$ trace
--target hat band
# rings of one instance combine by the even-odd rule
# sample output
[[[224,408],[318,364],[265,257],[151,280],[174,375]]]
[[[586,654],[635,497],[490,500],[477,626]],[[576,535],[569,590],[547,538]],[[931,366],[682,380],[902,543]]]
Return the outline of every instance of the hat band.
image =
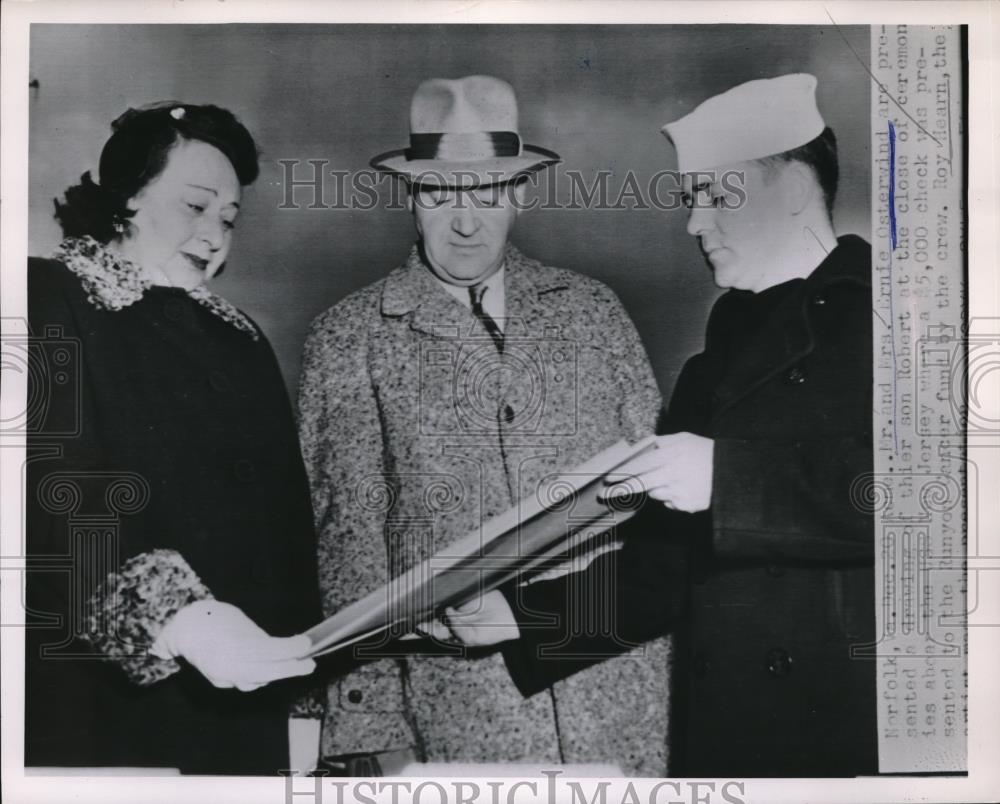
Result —
[[[518,133],[506,131],[442,133],[410,133],[410,147],[404,151],[406,161],[421,160],[475,161],[499,157],[518,157],[521,152],[521,142]]]

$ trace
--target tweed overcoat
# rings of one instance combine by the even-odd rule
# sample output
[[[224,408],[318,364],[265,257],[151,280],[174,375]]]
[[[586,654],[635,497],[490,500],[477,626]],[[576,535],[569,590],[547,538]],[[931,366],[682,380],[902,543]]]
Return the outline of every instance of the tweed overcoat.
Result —
[[[508,245],[505,260],[505,346],[502,357],[473,313],[441,288],[414,247],[406,263],[381,280],[345,298],[314,321],[306,344],[300,390],[300,435],[311,484],[319,541],[319,567],[325,610],[331,614],[531,494],[544,476],[576,465],[623,438],[634,440],[654,430],[660,395],[637,332],[613,292],[596,280],[530,260]],[[412,655],[367,663],[330,682],[323,741],[325,755],[413,747],[429,761],[528,762],[617,762],[627,773],[657,775],[665,772],[668,646],[662,641],[646,645],[527,701],[517,692],[497,651],[466,651],[465,655]]]
[[[310,500],[290,402],[271,346],[250,319],[206,290],[141,286],[135,265],[115,261],[96,241],[81,237],[65,260],[29,260],[28,303],[33,351],[29,393],[39,404],[28,437],[26,528],[32,570],[27,577],[26,764],[34,766],[125,766],[178,768],[185,773],[273,775],[288,765],[288,710],[297,681],[276,683],[251,693],[216,688],[184,662],[156,658],[147,651],[166,621],[189,601],[211,597],[234,604],[268,632],[282,637],[302,632],[320,617]]]
[[[732,290],[717,301],[708,324],[705,351],[687,362],[673,393],[664,432],[691,431],[715,440],[711,510],[693,515],[655,509],[661,519],[661,540],[626,542],[619,568],[625,578],[616,607],[630,639],[671,630],[676,634],[671,774],[690,776],[847,776],[877,772],[874,647],[874,522],[862,491],[872,466],[872,337],[870,245],[847,235],[811,275],[756,295]],[[558,641],[564,636],[527,629],[505,652],[514,678],[527,694],[588,665],[587,661],[534,662],[539,643]],[[559,580],[523,589],[522,602],[538,613],[559,610]],[[560,648],[568,653],[598,649],[597,641],[578,638]]]

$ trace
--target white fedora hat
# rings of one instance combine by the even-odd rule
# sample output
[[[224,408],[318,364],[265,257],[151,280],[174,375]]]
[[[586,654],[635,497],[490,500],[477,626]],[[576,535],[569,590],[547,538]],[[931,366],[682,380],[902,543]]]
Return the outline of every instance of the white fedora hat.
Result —
[[[435,78],[422,82],[413,95],[410,112],[410,144],[408,148],[391,151],[374,157],[370,163],[374,168],[403,176],[415,183],[464,188],[504,182],[560,162],[561,158],[550,150],[522,143],[518,130],[518,114],[514,90],[508,83],[490,76],[475,75],[453,80]]]

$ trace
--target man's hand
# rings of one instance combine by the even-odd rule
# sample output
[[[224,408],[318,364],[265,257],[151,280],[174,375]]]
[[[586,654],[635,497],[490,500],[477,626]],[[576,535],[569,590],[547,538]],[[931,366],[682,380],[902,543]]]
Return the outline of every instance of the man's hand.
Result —
[[[491,591],[458,607],[446,609],[444,621],[456,639],[466,646],[477,647],[494,645],[499,643],[518,639],[520,635],[514,615],[502,593],[498,591]]]
[[[401,637],[400,641],[410,641],[420,639],[431,639],[443,643],[450,643],[454,641],[451,632],[445,624],[437,619],[422,622],[414,627],[414,631]]]
[[[459,606],[447,608],[442,618],[423,622],[414,627],[414,632],[401,637],[403,641],[428,638],[445,643],[458,643],[471,647],[482,647],[518,639],[520,635],[513,613],[503,595],[498,591],[493,591]]]
[[[629,494],[644,493],[671,509],[691,513],[707,510],[711,504],[714,440],[686,432],[657,437],[656,448],[625,464],[608,477],[608,499]]]

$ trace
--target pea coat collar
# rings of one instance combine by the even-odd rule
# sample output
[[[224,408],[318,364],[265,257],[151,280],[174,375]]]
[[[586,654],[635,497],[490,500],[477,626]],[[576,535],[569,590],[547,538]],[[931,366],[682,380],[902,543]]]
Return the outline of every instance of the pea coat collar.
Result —
[[[795,366],[815,349],[814,315],[826,304],[826,295],[831,286],[848,285],[871,289],[871,246],[855,234],[838,238],[838,245],[808,277],[800,281],[796,290],[783,298],[764,326],[758,329],[741,351],[741,359],[730,363],[716,390],[717,403],[713,420],[717,419],[748,395],[779,373],[788,371],[791,380],[805,374],[792,374]],[[727,294],[719,300],[722,305],[726,305]]]
[[[472,333],[480,325],[467,307],[442,289],[422,259],[419,246],[415,243],[405,263],[386,276],[381,295],[381,313],[386,316],[399,317],[411,314],[411,328],[442,337],[458,337]],[[505,251],[505,283],[506,305],[505,338],[529,335],[528,326],[540,320],[545,321],[547,313],[554,307],[547,295],[568,289],[568,284],[557,277],[547,276],[537,270],[541,263],[525,257],[509,242]]]

